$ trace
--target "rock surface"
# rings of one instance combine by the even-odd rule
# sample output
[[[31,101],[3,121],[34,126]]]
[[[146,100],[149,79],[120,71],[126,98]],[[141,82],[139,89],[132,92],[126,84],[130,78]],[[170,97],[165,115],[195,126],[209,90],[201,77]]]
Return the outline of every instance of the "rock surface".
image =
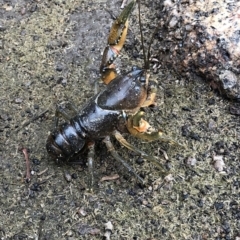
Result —
[[[165,0],[160,3],[163,10],[160,14],[160,26],[158,35],[162,41],[160,49],[162,62],[170,67],[174,67],[176,71],[182,75],[189,76],[195,74],[199,75],[208,80],[213,88],[217,88],[221,93],[229,98],[240,101],[240,2],[236,0],[234,1],[223,0],[213,1],[198,0],[180,2],[176,2],[172,0]]]

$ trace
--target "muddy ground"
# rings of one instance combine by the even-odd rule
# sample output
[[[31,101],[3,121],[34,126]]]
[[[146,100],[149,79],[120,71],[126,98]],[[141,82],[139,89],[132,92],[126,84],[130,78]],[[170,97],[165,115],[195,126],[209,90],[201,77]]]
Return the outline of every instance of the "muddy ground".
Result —
[[[240,125],[239,116],[231,115],[229,109],[232,103],[219,95],[200,79],[186,80],[163,66],[151,77],[158,82],[157,106],[146,111],[149,121],[185,147],[178,147],[159,142],[146,143],[128,136],[129,141],[149,154],[155,155],[170,172],[171,176],[164,180],[155,166],[133,154],[114,141],[116,149],[146,181],[146,186],[142,186],[117,163],[109,154],[101,140],[97,145],[95,175],[96,184],[94,193],[86,192],[87,172],[84,156],[79,164],[59,165],[50,159],[45,148],[46,139],[54,124],[55,103],[65,106],[67,101],[72,101],[79,108],[94,95],[94,84],[99,78],[99,66],[112,20],[108,10],[116,14],[120,11],[121,1],[66,1],[62,0],[46,1],[0,0],[0,75],[1,79],[0,94],[0,128],[1,132],[0,153],[0,239],[102,239],[105,232],[105,223],[110,221],[113,226],[110,239],[240,239],[240,164],[239,159]],[[126,46],[117,62],[121,72],[130,70],[133,65],[143,66],[136,9],[131,16],[130,29]],[[160,9],[156,1],[146,1],[142,6],[142,17],[145,38],[149,38],[154,29]],[[19,149],[23,147],[29,150],[32,174],[30,183],[25,182],[26,167],[23,154]],[[105,176],[111,176],[118,173],[119,179],[108,181],[99,181]],[[161,42],[154,41],[152,49],[156,49]],[[104,87],[100,82],[100,88]]]

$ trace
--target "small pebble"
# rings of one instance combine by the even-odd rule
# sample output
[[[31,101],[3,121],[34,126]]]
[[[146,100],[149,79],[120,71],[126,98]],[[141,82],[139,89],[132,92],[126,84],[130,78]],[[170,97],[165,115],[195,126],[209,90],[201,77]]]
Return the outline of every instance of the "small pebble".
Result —
[[[16,98],[15,101],[15,103],[19,104],[22,103],[23,100],[20,98]]]
[[[67,182],[71,182],[72,178],[70,174],[67,172],[66,173],[65,171],[64,176]]]

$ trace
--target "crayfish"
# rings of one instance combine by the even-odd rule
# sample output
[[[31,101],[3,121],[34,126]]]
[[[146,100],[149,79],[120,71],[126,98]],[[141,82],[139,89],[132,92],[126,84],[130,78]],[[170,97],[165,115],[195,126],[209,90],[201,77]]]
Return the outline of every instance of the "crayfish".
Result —
[[[107,87],[92,97],[80,111],[75,110],[76,114],[73,118],[69,118],[67,114],[61,109],[57,108],[56,113],[56,129],[49,135],[46,145],[47,151],[56,161],[68,160],[77,154],[87,147],[88,149],[89,188],[92,189],[94,181],[93,173],[94,151],[94,144],[96,140],[102,139],[108,150],[116,160],[122,163],[127,170],[133,174],[142,183],[145,181],[132,169],[116,151],[111,141],[110,136],[114,136],[122,145],[135,152],[145,159],[149,160],[153,163],[162,171],[164,171],[162,166],[158,159],[145,153],[129,143],[125,139],[121,133],[128,133],[138,138],[150,141],[157,140],[167,141],[171,143],[175,142],[168,138],[160,131],[148,131],[151,127],[148,122],[143,119],[143,113],[140,109],[154,104],[157,90],[155,82],[149,82],[149,70],[146,63],[144,68],[133,67],[131,71],[123,75],[118,76],[115,67],[113,63],[119,54],[124,44],[127,35],[128,27],[128,21],[130,14],[135,6],[136,0],[133,0],[124,8],[122,12],[116,19],[112,25],[108,39],[108,44],[104,51],[100,68],[101,78]],[[69,121],[57,127],[58,120],[60,114]]]

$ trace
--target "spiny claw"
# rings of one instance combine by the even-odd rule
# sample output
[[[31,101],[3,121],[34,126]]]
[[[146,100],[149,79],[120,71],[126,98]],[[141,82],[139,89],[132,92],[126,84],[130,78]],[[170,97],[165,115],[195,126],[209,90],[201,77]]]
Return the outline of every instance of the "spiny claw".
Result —
[[[128,4],[114,22],[110,30],[109,36],[108,39],[108,45],[105,49],[103,55],[101,64],[100,68],[100,72],[102,76],[102,80],[103,80],[105,84],[107,84],[113,79],[117,76],[117,75],[114,64],[113,63],[120,53],[121,50],[125,42],[128,29],[128,19],[133,8],[135,4],[136,0],[134,0]]]
[[[135,4],[136,0],[133,0],[135,1],[130,2],[124,9],[114,22],[111,28],[110,33],[108,39],[108,44],[111,45],[116,45],[115,48],[118,48],[118,43],[123,40],[122,47],[124,43],[126,38],[126,37],[128,25],[128,19],[133,8]],[[122,49],[118,49],[119,52]]]
[[[143,115],[144,117],[144,113],[143,111],[139,111],[134,115],[128,118],[127,124],[127,128],[130,133],[135,137],[145,140],[150,141],[161,140],[159,141],[167,142],[170,144],[175,145],[182,146],[182,145],[178,143],[170,138],[169,138],[162,132],[160,130],[156,131],[154,129],[148,122],[142,119]]]

